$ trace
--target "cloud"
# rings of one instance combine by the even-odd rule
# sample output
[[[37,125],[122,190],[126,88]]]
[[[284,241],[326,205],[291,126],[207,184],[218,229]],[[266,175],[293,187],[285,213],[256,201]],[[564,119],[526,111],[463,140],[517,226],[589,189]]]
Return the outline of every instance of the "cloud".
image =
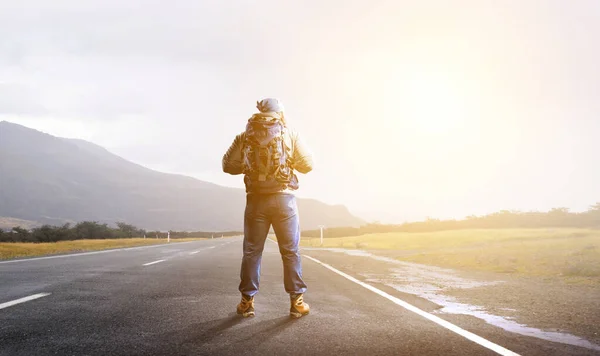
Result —
[[[319,3],[283,5],[275,1],[265,1],[259,6],[250,0],[231,3],[185,0],[167,3],[160,1],[58,1],[26,0],[18,2],[0,4],[0,80],[3,84],[0,114],[49,115],[66,118],[79,117],[83,120],[117,120],[124,115],[146,116],[150,119],[169,116],[176,117],[207,111],[212,115],[233,100],[247,95],[250,103],[259,98],[258,93],[263,92],[271,94],[286,86],[292,87],[293,78],[285,77],[290,68],[296,67],[299,74],[306,70],[305,56],[316,54],[309,49],[320,41],[309,41],[310,33],[314,35],[327,24],[318,20],[328,15],[317,11],[309,17],[305,15]]]
[[[24,1],[0,7],[0,38],[4,44],[3,51],[10,52],[15,56],[64,54],[85,57],[97,56],[110,57],[147,57],[173,62],[190,62],[215,65],[275,65],[282,53],[297,48],[301,41],[288,41],[313,30],[306,27],[306,18],[301,14],[316,3],[285,5],[275,1],[264,1],[259,5],[252,1],[238,1],[234,3],[185,0],[167,4],[161,1],[84,1],[56,1],[51,5],[43,1]],[[315,18],[326,16],[316,11]]]
[[[40,101],[40,94],[31,88],[21,84],[1,83],[0,81],[0,113],[16,115],[45,115],[49,113]]]

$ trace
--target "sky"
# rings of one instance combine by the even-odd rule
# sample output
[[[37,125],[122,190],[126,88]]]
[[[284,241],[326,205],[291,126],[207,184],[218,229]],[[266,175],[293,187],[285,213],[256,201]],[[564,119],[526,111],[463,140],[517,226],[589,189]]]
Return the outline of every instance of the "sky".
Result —
[[[431,218],[459,218],[502,210],[543,211],[559,206],[580,212],[600,199],[600,2],[593,0],[419,1],[381,0],[234,1],[28,0],[14,1],[0,0],[0,118],[56,135],[90,140],[129,160],[165,172],[185,174],[226,186],[243,187],[241,176],[230,176],[221,171],[221,157],[255,110],[256,100],[275,96],[285,104],[287,122],[298,131],[315,156],[315,170],[300,177],[299,195],[346,206],[354,213],[370,221],[393,223]]]

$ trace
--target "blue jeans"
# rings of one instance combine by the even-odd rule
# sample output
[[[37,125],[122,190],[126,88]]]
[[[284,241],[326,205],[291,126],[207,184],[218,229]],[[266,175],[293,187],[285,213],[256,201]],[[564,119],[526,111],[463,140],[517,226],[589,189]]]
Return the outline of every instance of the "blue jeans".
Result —
[[[307,287],[302,278],[301,258],[299,253],[300,231],[298,210],[295,196],[290,194],[276,193],[274,194],[247,194],[244,221],[244,232],[243,255],[241,267],[239,291],[245,295],[252,296],[258,293],[259,288],[262,254],[268,233],[272,224],[277,239],[281,256],[283,262],[284,286],[286,292],[292,294],[304,293]]]

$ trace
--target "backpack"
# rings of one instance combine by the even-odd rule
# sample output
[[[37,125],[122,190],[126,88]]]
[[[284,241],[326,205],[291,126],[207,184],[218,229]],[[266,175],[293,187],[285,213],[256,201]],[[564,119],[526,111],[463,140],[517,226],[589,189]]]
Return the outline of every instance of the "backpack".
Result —
[[[285,139],[286,128],[282,121],[277,117],[267,119],[262,115],[255,115],[247,122],[242,148],[242,161],[244,177],[247,192],[264,193],[272,193],[288,189],[294,190],[298,188],[297,179],[293,171],[291,150]]]

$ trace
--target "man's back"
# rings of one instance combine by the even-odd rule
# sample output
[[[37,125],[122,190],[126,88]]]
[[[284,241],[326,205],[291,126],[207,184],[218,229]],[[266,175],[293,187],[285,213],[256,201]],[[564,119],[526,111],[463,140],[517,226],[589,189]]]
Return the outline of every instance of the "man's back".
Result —
[[[244,219],[244,237],[243,252],[239,289],[243,297],[237,307],[237,313],[245,317],[254,316],[254,296],[258,293],[262,253],[269,230],[272,226],[277,238],[284,268],[284,288],[290,296],[290,316],[297,318],[309,314],[310,308],[303,297],[307,287],[302,276],[301,258],[299,253],[300,227],[299,215],[295,195],[291,193],[298,188],[297,179],[293,170],[306,174],[313,169],[313,159],[297,132],[288,128],[284,118],[283,105],[277,99],[269,98],[256,103],[260,113],[255,114],[247,123],[246,131],[237,135],[222,159],[222,167],[224,172],[234,175],[243,174],[247,192]],[[270,194],[260,194],[266,192]]]
[[[283,134],[283,142],[288,148],[290,153],[291,169],[299,172],[305,174],[313,170],[313,159],[312,155],[300,137],[299,133],[293,129],[287,128]],[[244,173],[244,146],[248,134],[244,131],[236,136],[232,144],[224,155],[222,161],[222,167],[224,172],[229,174],[236,175]],[[296,189],[288,188],[280,190],[290,192]],[[247,184],[247,190],[249,191]]]

